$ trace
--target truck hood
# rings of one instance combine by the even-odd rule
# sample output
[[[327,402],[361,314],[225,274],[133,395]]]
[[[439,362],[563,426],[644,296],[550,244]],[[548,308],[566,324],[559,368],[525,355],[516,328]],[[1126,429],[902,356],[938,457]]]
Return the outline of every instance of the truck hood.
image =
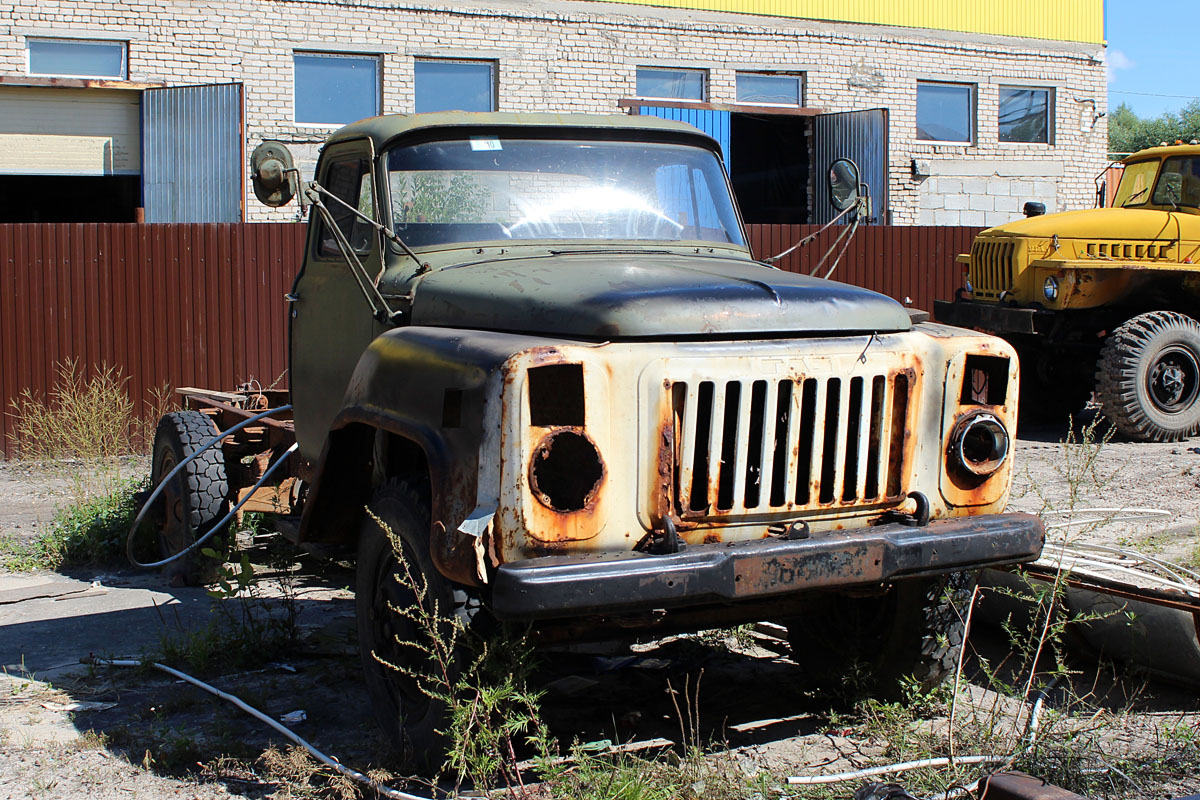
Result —
[[[424,275],[414,290],[411,322],[422,326],[459,327],[602,339],[695,336],[810,334],[856,331],[897,332],[911,329],[910,317],[902,306],[886,296],[852,286],[786,272],[736,258],[689,257],[671,254],[633,254],[591,253],[498,261],[444,268]]]
[[[1178,213],[1149,209],[1101,208],[1064,212],[1023,219],[988,229],[986,235],[1009,235],[1036,238],[1049,238],[1056,235],[1063,239],[1140,239],[1173,238],[1181,233],[1187,238],[1190,230],[1200,233],[1200,216],[1188,213]]]

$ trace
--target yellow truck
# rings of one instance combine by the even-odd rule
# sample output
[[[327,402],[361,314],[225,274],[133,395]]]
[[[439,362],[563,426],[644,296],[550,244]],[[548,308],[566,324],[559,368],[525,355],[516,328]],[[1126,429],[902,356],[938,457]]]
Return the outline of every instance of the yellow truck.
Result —
[[[985,230],[976,238],[970,254],[957,256],[965,268],[966,285],[952,301],[935,302],[935,316],[940,322],[982,330],[1002,336],[1017,348],[1022,364],[1022,411],[1044,417],[1078,411],[1094,390],[1102,412],[1127,438],[1143,441],[1177,441],[1200,432],[1200,234],[1200,144],[1151,147],[1128,156],[1112,207],[1035,216]]]

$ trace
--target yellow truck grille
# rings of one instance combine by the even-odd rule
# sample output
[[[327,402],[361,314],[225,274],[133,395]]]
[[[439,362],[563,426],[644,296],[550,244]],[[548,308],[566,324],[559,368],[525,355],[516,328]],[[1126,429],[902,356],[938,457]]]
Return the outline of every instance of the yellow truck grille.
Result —
[[[969,277],[975,299],[998,299],[1002,292],[1013,289],[1014,274],[1013,261],[1015,246],[1013,242],[981,239],[977,239],[972,247]]]
[[[842,378],[833,377],[762,380],[710,380],[671,383],[675,425],[675,507],[684,520],[780,514],[786,512],[894,502],[906,496],[911,455],[906,441],[914,380],[911,370],[901,369],[889,373]]]

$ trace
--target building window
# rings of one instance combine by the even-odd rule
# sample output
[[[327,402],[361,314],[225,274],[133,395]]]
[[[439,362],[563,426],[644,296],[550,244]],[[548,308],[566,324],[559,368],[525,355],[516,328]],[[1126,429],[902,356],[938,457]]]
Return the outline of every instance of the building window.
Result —
[[[473,61],[438,59],[416,59],[414,66],[415,94],[415,111],[419,113],[454,110],[484,112],[496,110],[497,85],[496,77],[497,65],[495,61]]]
[[[380,114],[380,63],[378,57],[329,53],[298,53],[294,53],[294,120],[300,124],[323,125],[340,125]]]
[[[678,100],[702,101],[706,100],[707,80],[706,70],[679,69],[645,67],[638,67],[636,73],[636,96],[644,98],[656,98]]]
[[[998,133],[999,142],[1050,144],[1050,124],[1051,94],[1050,89],[1000,86],[999,93]]]
[[[124,79],[127,73],[126,68],[127,47],[126,42],[77,40],[28,39],[27,44],[28,74],[73,77],[92,77]]]
[[[803,97],[803,75],[794,73],[760,72],[750,73],[736,74],[736,102],[748,104],[763,105],[801,106]]]
[[[917,140],[973,144],[975,129],[975,86],[970,84],[917,82]]]

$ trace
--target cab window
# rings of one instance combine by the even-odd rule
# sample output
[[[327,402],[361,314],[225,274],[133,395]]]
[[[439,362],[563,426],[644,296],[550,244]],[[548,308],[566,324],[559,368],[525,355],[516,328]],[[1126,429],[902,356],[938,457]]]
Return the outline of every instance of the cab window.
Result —
[[[1175,156],[1165,160],[1156,185],[1152,202],[1159,205],[1186,206],[1200,209],[1200,157]]]
[[[362,157],[334,162],[326,171],[321,185],[339,199],[368,217],[374,219],[374,208],[369,159]],[[365,254],[370,252],[373,239],[373,227],[345,206],[326,196],[324,200],[336,225],[356,253]],[[333,257],[342,254],[335,236],[326,221],[322,220],[317,254],[323,257]]]
[[[1114,207],[1144,205],[1150,201],[1150,189],[1153,184],[1159,163],[1156,159],[1128,164],[1124,169],[1113,203]]]

